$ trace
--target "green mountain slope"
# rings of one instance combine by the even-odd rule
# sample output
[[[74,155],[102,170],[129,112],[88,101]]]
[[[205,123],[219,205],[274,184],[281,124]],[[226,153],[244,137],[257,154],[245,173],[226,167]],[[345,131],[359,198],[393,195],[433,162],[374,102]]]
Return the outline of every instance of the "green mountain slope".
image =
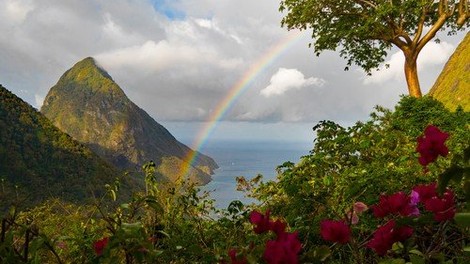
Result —
[[[40,111],[58,127],[79,141],[87,145],[99,155],[121,168],[134,171],[152,159],[158,166],[165,165],[158,170],[164,177],[171,181],[175,181],[180,178],[179,171],[184,167],[191,166],[189,177],[191,181],[204,184],[210,181],[210,175],[217,165],[211,158],[199,153],[193,167],[185,162],[185,158],[193,151],[175,139],[169,132],[129,99],[106,71],[99,67],[93,58],[86,58],[76,64],[62,75],[57,84],[51,88]]]
[[[470,111],[470,32],[466,36],[462,41],[448,61],[440,75],[431,89],[429,95],[444,103],[445,106],[453,110],[457,108],[458,105],[462,106],[465,111]]]
[[[12,201],[18,192],[22,200],[21,205],[31,205],[39,203],[52,197],[58,197],[66,201],[83,202],[94,196],[101,196],[105,190],[104,185],[108,183],[112,184],[122,174],[110,164],[103,160],[89,149],[58,129],[44,116],[22,100],[0,85],[0,176],[2,183],[0,191],[0,200],[3,209],[6,201]],[[125,178],[123,181],[128,193],[130,184]]]

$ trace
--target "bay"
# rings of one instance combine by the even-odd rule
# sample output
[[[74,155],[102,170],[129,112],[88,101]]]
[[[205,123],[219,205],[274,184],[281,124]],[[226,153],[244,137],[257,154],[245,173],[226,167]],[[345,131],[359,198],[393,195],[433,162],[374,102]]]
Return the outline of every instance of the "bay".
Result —
[[[215,159],[220,168],[216,170],[211,182],[201,189],[211,192],[211,197],[215,200],[216,208],[227,208],[231,201],[235,200],[239,200],[245,203],[256,202],[252,199],[245,197],[244,193],[236,190],[236,177],[243,176],[248,180],[262,173],[264,181],[276,179],[276,167],[287,161],[297,163],[303,155],[307,155],[312,145],[311,143],[299,142],[259,141],[212,141],[207,143],[201,150],[201,152],[210,156]]]

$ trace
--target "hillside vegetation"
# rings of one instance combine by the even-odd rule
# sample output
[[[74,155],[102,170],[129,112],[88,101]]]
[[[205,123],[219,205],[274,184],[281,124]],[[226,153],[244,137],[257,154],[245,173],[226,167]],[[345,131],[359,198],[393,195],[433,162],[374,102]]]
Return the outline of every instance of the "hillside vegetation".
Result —
[[[2,181],[2,188],[0,192],[0,199],[2,203],[8,201],[13,202],[17,196],[21,205],[33,205],[53,197],[57,197],[66,201],[83,202],[93,197],[102,195],[105,191],[105,184],[112,183],[118,178],[122,178],[118,170],[95,154],[91,150],[58,129],[45,117],[28,104],[0,85],[0,177]],[[131,185],[129,179],[122,179],[124,186],[124,193],[130,194]]]
[[[458,106],[462,106],[465,111],[470,111],[470,32],[466,36],[462,41],[457,48],[446,64],[443,70],[436,81],[434,85],[429,92],[429,95],[444,103],[444,105],[450,109],[455,110]]]

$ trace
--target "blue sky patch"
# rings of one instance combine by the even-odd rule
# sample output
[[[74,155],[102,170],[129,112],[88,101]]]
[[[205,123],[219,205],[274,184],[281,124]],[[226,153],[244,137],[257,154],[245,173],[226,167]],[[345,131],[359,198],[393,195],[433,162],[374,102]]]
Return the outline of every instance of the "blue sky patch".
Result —
[[[153,6],[156,11],[166,16],[168,19],[173,20],[181,20],[185,18],[186,17],[184,12],[175,8],[171,3],[173,2],[174,4],[175,0],[151,0]]]

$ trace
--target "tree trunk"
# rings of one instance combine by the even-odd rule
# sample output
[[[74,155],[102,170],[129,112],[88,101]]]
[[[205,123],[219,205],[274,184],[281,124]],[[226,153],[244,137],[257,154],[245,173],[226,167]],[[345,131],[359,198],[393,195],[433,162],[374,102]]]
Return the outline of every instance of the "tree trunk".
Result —
[[[407,83],[408,87],[409,95],[418,98],[422,96],[418,76],[416,57],[409,58],[405,55],[405,62],[404,69]]]

